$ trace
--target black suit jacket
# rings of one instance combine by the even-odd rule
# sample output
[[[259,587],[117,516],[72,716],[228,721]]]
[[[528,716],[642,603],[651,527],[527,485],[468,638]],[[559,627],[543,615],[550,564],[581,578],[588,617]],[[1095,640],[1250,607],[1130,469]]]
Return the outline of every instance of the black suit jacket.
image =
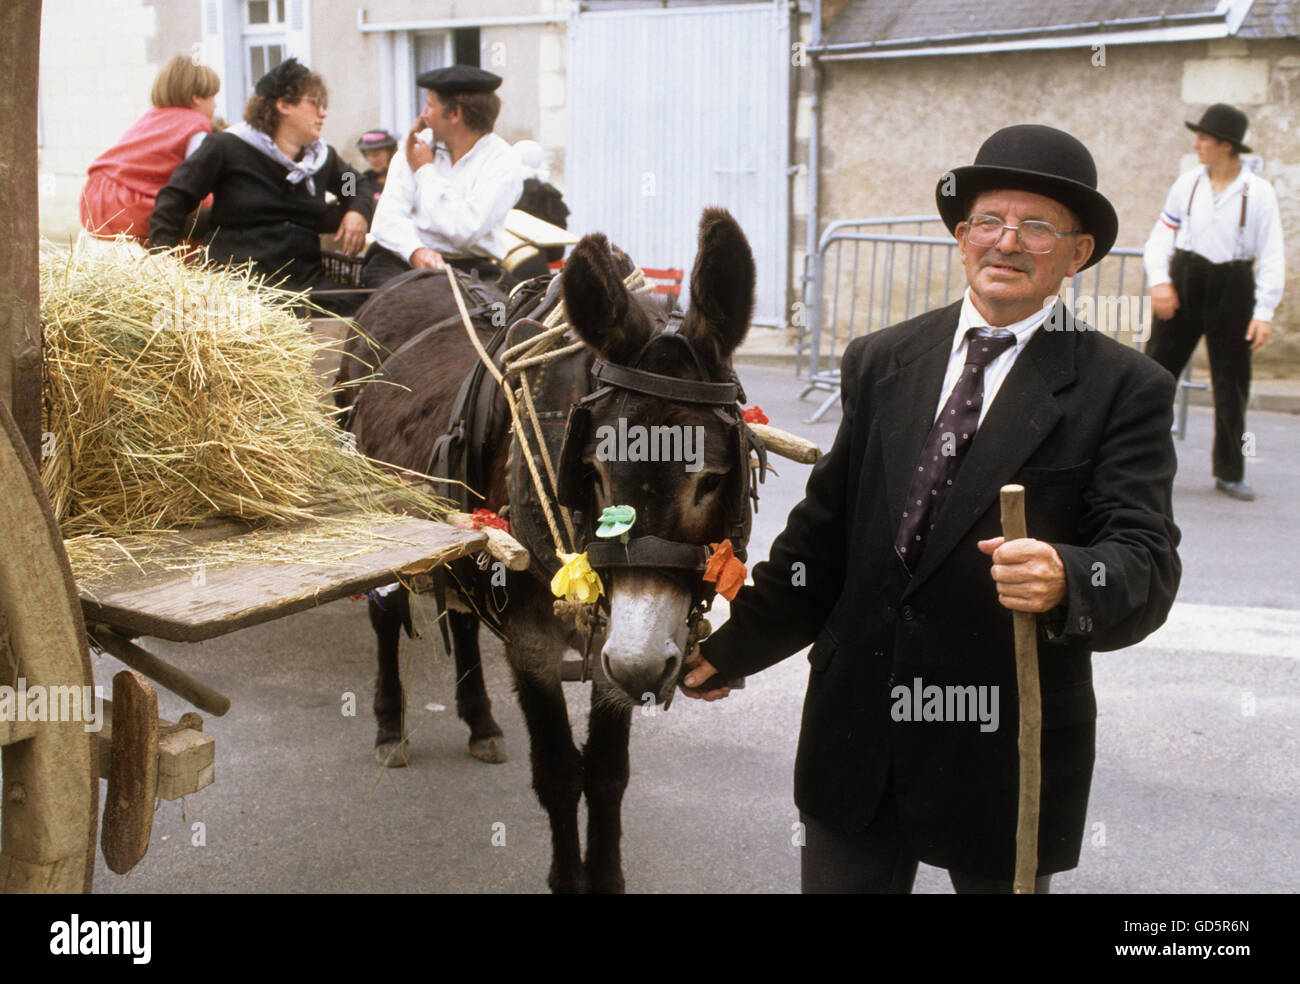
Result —
[[[1182,574],[1170,497],[1176,462],[1170,431],[1175,379],[1151,360],[1072,319],[1062,307],[1032,336],[1004,381],[965,458],[914,576],[909,576],[893,547],[911,475],[935,414],[960,310],[959,303],[851,342],[842,361],[843,418],[832,448],[812,471],[806,492],[771,551],[733,602],[729,622],[703,644],[703,654],[725,678],[757,672],[813,642],[795,776],[795,802],[805,813],[849,833],[863,829],[875,815],[892,768],[902,832],[920,860],[937,866],[1009,880],[1013,875],[1018,776],[1018,719],[1011,612],[999,605],[988,559],[976,541],[1000,535],[999,488],[1010,481],[1025,485],[1029,536],[1054,544],[1066,567],[1069,599],[1040,623],[1039,657],[1044,729],[1039,874],[1067,870],[1078,862],[1093,764],[1096,705],[1091,682],[1090,653],[1133,645],[1164,623]],[[915,685],[998,687],[998,728],[983,732],[979,722],[895,721],[894,687]]]

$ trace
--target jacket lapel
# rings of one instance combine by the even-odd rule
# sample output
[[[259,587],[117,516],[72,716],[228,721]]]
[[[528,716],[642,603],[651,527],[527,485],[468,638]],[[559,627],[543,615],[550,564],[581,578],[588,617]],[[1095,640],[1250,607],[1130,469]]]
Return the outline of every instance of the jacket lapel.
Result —
[[[919,325],[914,333],[899,346],[892,369],[874,389],[880,407],[877,418],[882,440],[888,513],[896,525],[901,523],[903,507],[915,467],[925,441],[931,429],[961,307],[961,301],[937,311]],[[863,489],[878,488],[879,476],[863,476]]]
[[[970,529],[998,498],[1001,487],[1008,483],[1053,429],[1063,414],[1054,395],[1075,379],[1075,323],[1067,312],[1059,311],[1038,329],[1020,354],[998,392],[958,472],[950,494],[925,545],[925,552],[906,592],[913,591],[942,564]],[[1062,325],[1064,330],[1047,330],[1050,324]]]

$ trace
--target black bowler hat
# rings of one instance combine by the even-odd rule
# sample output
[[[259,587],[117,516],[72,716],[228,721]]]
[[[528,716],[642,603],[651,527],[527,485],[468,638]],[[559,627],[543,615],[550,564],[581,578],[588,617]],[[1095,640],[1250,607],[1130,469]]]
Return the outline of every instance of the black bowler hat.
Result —
[[[431,70],[420,74],[416,80],[418,86],[448,95],[493,92],[503,83],[501,77],[476,67],[460,65]]]
[[[303,77],[311,74],[310,69],[298,62],[296,58],[290,57],[262,76],[255,85],[255,93],[268,99],[277,99],[282,97],[292,83]]]
[[[1250,153],[1252,149],[1242,142],[1248,127],[1248,118],[1244,112],[1230,104],[1217,103],[1206,109],[1198,123],[1184,122],[1187,128],[1196,132],[1202,132],[1221,140],[1231,143],[1241,152]]]
[[[1112,204],[1096,190],[1097,172],[1093,158],[1081,141],[1066,132],[1045,125],[1023,124],[1000,129],[983,143],[973,165],[956,168],[941,178],[936,189],[936,200],[941,217],[950,232],[967,217],[967,210],[979,192],[999,189],[1022,190],[1044,195],[1071,209],[1078,217],[1083,230],[1095,238],[1095,248],[1084,269],[1097,263],[1111,250],[1117,237],[1118,219]]]

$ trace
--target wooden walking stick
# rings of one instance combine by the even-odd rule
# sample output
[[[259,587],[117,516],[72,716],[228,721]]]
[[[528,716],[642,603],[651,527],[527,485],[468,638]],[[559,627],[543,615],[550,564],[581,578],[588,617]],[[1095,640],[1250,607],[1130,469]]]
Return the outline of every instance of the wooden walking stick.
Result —
[[[1017,894],[1033,894],[1038,860],[1038,834],[1041,784],[1041,699],[1037,655],[1035,614],[1016,610],[1013,614],[1019,709],[1019,799],[1016,838],[1016,858],[1013,891]],[[1027,537],[1023,485],[1005,485],[1000,489],[1002,530],[1006,541]]]

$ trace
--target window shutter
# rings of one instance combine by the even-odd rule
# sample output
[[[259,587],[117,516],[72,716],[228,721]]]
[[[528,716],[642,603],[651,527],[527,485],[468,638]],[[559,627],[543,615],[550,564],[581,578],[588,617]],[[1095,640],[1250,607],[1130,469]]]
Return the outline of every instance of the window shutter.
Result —
[[[318,69],[312,62],[310,27],[310,0],[287,0],[285,32],[286,42],[286,57],[293,56],[314,69]]]
[[[202,57],[204,62],[216,70],[221,80],[221,88],[217,97],[217,113],[229,122],[234,122],[241,118],[246,95],[244,87],[240,39],[240,0],[200,0],[200,8],[202,39]]]

